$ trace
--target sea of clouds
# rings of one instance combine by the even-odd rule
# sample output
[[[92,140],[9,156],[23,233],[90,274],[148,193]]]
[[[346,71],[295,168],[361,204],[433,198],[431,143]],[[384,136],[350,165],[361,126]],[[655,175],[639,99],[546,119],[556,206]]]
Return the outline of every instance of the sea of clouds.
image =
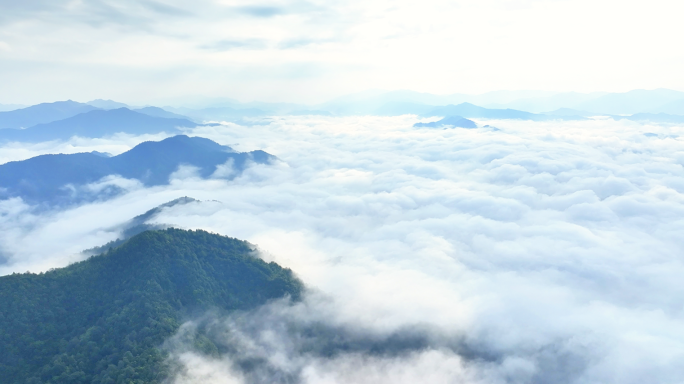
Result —
[[[181,167],[167,186],[146,188],[136,181],[111,177],[88,187],[94,190],[113,183],[128,192],[115,198],[62,210],[38,211],[16,199],[0,201],[0,274],[48,270],[85,257],[79,252],[117,238],[121,223],[155,206],[185,195],[204,201],[167,208],[155,218],[156,222],[191,229],[199,228],[256,243],[263,258],[293,269],[311,290],[300,304],[279,301],[250,312],[223,316],[212,314],[188,321],[166,345],[171,360],[179,366],[173,384],[291,382],[314,383],[678,383],[684,381],[684,236],[684,139],[684,127],[644,125],[611,119],[570,122],[486,121],[495,129],[416,129],[414,116],[395,117],[276,117],[269,125],[199,127],[189,132],[244,151],[262,149],[280,158],[276,165],[254,165],[230,182],[221,177],[231,173],[229,163],[208,180],[199,179],[191,167]],[[121,153],[141,141],[162,138],[125,136],[2,148],[2,161],[18,160],[43,153],[91,151]],[[200,329],[226,352],[211,356],[195,350],[191,341]]]

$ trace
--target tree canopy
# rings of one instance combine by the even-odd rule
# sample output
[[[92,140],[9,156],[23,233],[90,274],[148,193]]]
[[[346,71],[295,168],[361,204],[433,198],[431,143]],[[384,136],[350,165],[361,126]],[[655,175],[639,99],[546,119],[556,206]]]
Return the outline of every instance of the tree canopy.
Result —
[[[166,230],[142,232],[120,246],[81,262],[40,274],[26,273],[0,277],[0,375],[3,383],[90,383],[101,384],[124,383],[160,383],[169,373],[161,343],[176,331],[186,317],[210,308],[226,311],[253,308],[273,299],[289,296],[295,301],[300,298],[304,286],[291,271],[272,262],[268,263],[254,256],[254,247],[247,242],[202,231]]]

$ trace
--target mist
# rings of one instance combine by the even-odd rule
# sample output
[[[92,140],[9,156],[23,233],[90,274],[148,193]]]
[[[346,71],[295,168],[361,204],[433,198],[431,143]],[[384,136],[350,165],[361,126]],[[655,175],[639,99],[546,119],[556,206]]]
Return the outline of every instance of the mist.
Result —
[[[153,219],[155,223],[210,231],[256,243],[261,257],[292,269],[311,290],[300,303],[276,302],[247,314],[207,314],[189,320],[166,346],[178,371],[172,383],[338,382],[591,383],[677,382],[684,379],[683,265],[681,232],[684,196],[682,126],[645,125],[612,119],[568,122],[477,121],[500,129],[415,129],[415,116],[395,117],[275,117],[269,125],[242,126],[231,123],[187,131],[242,151],[262,149],[281,159],[274,165],[253,165],[230,181],[223,177],[230,165],[210,179],[200,179],[189,167],[178,170],[166,186],[147,188],[134,181],[112,177],[100,183],[114,183],[127,192],[117,197],[64,210],[38,211],[18,199],[0,200],[0,273],[45,271],[84,258],[80,251],[117,239],[121,223],[156,206],[185,195],[205,202],[168,207]],[[123,152],[144,139],[123,135],[106,141],[75,139],[67,142],[3,148],[4,161],[57,150]],[[193,341],[198,333],[209,339],[222,353],[198,350]],[[313,328],[319,331],[314,341],[307,338]]]

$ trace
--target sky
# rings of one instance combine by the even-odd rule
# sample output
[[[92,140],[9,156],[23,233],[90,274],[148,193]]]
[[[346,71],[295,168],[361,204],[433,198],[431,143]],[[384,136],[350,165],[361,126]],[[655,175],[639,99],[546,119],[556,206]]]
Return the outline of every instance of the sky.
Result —
[[[478,121],[481,129],[415,129],[416,116],[393,117],[282,117],[263,125],[245,126],[232,124],[198,127],[188,131],[245,152],[261,148],[281,159],[273,165],[254,165],[234,180],[198,178],[191,168],[182,167],[171,176],[169,185],[146,188],[139,181],[108,177],[90,187],[117,184],[127,192],[115,198],[52,211],[37,210],[17,198],[0,201],[0,274],[43,271],[85,258],[79,251],[116,239],[124,222],[162,203],[187,195],[203,201],[165,209],[153,222],[189,229],[201,229],[249,241],[258,246],[261,257],[292,269],[310,290],[302,303],[275,302],[251,312],[226,316],[209,313],[190,320],[165,344],[171,360],[183,368],[173,379],[173,384],[282,382],[284,376],[297,383],[413,383],[428,378],[431,383],[497,384],[502,383],[675,383],[684,380],[684,325],[682,321],[684,200],[682,126],[663,126],[608,119],[558,122]],[[2,161],[22,159],[40,153],[100,151],[118,154],[145,140],[161,140],[165,134],[153,136],[116,135],[107,139],[85,139],[11,146]],[[236,352],[219,358],[202,355],[186,342],[200,324],[206,324],[215,343],[232,346]],[[332,345],[333,355],[318,354],[312,345]],[[260,362],[249,369],[239,367],[245,360]]]
[[[278,101],[316,104],[344,94],[373,89],[403,89],[440,94],[465,93],[474,94],[497,90],[592,91],[624,92],[633,89],[669,88],[684,91],[684,54],[678,47],[684,28],[679,18],[684,10],[681,0],[435,0],[419,1],[357,0],[283,0],[265,1],[200,0],[188,3],[175,0],[30,0],[22,1],[0,0],[0,104],[27,104],[68,99],[80,101],[102,98],[141,104],[181,103],[191,97],[228,97],[244,101]]]

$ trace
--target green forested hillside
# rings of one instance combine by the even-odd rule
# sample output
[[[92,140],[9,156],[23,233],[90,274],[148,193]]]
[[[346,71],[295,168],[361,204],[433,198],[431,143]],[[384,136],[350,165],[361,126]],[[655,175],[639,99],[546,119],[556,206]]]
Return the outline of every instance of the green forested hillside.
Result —
[[[246,242],[205,232],[169,229],[141,233],[122,245],[103,254],[61,269],[39,274],[16,274],[0,277],[0,383],[160,383],[165,376],[164,352],[159,348],[164,340],[176,331],[184,317],[205,309],[214,308],[228,310],[252,308],[272,299],[289,295],[296,301],[304,288],[290,270],[251,256],[252,247]]]

